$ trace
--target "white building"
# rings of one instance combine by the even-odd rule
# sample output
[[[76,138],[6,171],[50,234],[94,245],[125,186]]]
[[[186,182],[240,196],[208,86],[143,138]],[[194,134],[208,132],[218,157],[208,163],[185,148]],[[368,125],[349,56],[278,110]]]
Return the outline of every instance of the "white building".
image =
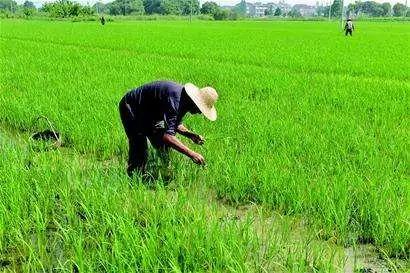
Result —
[[[311,6],[303,4],[297,4],[293,6],[293,10],[294,9],[300,12],[300,14],[304,17],[311,17],[316,16],[317,10],[315,6]]]
[[[247,1],[246,6],[246,13],[248,16],[255,17],[264,17],[267,10],[272,9],[274,13],[275,8],[276,10],[277,4],[273,3],[263,3],[259,2],[253,3],[248,3]]]
[[[260,2],[256,2],[254,5],[254,16],[257,17],[261,17],[265,16],[265,10],[269,9],[268,8],[267,5]]]

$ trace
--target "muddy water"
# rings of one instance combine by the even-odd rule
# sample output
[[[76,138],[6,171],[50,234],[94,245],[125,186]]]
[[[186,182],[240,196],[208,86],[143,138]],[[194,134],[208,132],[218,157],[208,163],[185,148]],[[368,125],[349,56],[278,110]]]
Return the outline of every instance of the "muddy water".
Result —
[[[394,272],[396,271],[391,269],[386,261],[381,259],[374,246],[369,244],[363,244],[350,247],[345,249],[346,261],[344,269],[344,273],[385,273]]]

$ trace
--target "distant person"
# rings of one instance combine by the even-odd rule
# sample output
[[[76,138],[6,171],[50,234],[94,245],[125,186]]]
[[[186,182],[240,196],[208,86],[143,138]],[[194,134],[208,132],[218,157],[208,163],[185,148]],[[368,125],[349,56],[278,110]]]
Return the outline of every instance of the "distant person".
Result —
[[[106,20],[105,20],[104,16],[101,16],[100,19],[101,24],[104,25],[105,25]]]
[[[346,37],[349,33],[351,37],[352,35],[352,33],[354,29],[354,26],[351,18],[348,18],[345,25],[344,30],[345,28],[345,35]]]
[[[147,137],[153,147],[167,157],[170,147],[187,156],[192,159],[194,163],[201,165],[205,165],[205,160],[202,155],[190,149],[181,142],[176,136],[177,133],[182,135],[190,139],[195,143],[201,145],[204,143],[204,137],[190,131],[181,123],[186,113],[197,114],[201,113],[207,118],[212,121],[216,120],[217,114],[214,104],[218,98],[217,92],[211,87],[205,87],[201,89],[190,83],[183,85],[170,81],[155,81],[133,89],[124,95],[119,104],[119,109],[121,120],[128,138],[129,146],[128,166],[127,172],[130,177],[136,171],[144,174],[148,156]]]

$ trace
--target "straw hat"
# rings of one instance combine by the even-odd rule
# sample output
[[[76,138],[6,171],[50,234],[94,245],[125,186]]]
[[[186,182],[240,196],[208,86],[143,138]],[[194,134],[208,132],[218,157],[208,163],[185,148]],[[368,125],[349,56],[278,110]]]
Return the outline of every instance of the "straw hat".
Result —
[[[217,117],[216,109],[214,105],[218,98],[218,95],[215,89],[211,87],[205,87],[200,89],[192,83],[188,83],[184,85],[185,91],[192,100],[196,105],[205,117],[212,121],[215,121]]]

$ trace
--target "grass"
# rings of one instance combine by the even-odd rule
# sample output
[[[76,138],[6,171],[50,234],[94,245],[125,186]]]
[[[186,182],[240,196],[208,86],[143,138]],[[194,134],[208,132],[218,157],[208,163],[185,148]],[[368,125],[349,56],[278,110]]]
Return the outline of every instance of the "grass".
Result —
[[[268,211],[303,219],[313,237],[343,245],[370,242],[388,256],[408,259],[410,248],[408,164],[410,65],[407,61],[410,51],[408,45],[410,25],[404,22],[360,22],[352,38],[343,36],[335,23],[323,22],[137,22],[114,22],[103,27],[95,23],[85,23],[3,20],[0,24],[1,59],[0,104],[0,123],[5,127],[24,132],[39,129],[33,121],[38,114],[48,116],[63,135],[65,148],[60,152],[37,153],[25,141],[22,145],[2,141],[1,184],[0,197],[3,214],[0,219],[1,249],[8,260],[12,255],[25,270],[58,267],[66,271],[75,266],[84,271],[129,271],[131,267],[147,271],[255,271],[272,269],[296,272],[338,271],[343,266],[331,255],[320,255],[321,247],[303,248],[311,239],[299,241],[288,233],[296,228],[285,224],[273,225],[264,221],[270,235],[264,238],[255,233],[254,221],[223,221],[219,220],[220,209],[212,205],[220,200],[233,204],[258,204]],[[199,169],[183,156],[173,155],[174,180],[166,187],[159,181],[154,189],[136,182],[131,186],[123,174],[127,147],[117,111],[118,101],[128,89],[157,78],[215,86],[221,97],[217,105],[219,117],[215,124],[198,117],[188,117],[187,125],[207,137],[206,146],[197,149],[207,158],[207,168]],[[203,200],[208,191],[215,192],[215,200]],[[269,255],[259,253],[267,247]]]
[[[316,272],[335,272],[338,264],[342,264],[342,259],[336,250],[329,246],[312,241],[314,237],[307,233],[299,234],[302,230],[294,220],[280,217],[260,209],[239,213],[232,208],[221,205],[215,200],[203,197],[210,192],[204,187],[194,188],[179,186],[173,189],[164,188],[160,182],[152,191],[140,183],[131,184],[119,164],[100,162],[64,151],[43,151],[39,153],[27,148],[27,143],[15,144],[2,134],[0,146],[3,154],[0,166],[2,180],[0,222],[1,239],[0,244],[2,262],[7,261],[12,265],[7,270],[19,272],[48,271],[53,268],[58,272],[128,272],[137,270],[143,272],[201,272],[205,271],[258,272],[265,270],[304,272],[312,270]],[[292,230],[297,230],[298,234],[292,234]]]

